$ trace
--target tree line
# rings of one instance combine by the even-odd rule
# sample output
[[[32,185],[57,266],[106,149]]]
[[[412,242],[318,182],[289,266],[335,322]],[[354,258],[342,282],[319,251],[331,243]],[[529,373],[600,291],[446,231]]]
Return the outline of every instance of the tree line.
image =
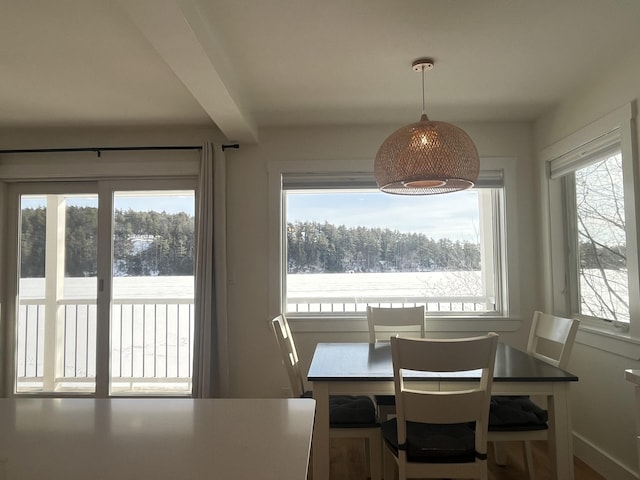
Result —
[[[287,273],[328,273],[414,271],[476,271],[481,269],[480,243],[442,239],[435,240],[421,233],[403,233],[390,229],[336,226],[327,222],[295,222],[287,224]],[[194,275],[194,218],[185,213],[147,212],[116,210],[114,221],[114,276]],[[65,255],[65,275],[69,277],[95,276],[97,257],[97,207],[68,206],[66,210]],[[21,220],[21,277],[45,277],[45,244],[46,208],[23,208]],[[581,268],[617,269],[626,268],[626,248],[603,246],[583,241],[581,250]]]
[[[619,270],[627,268],[627,256],[626,245],[618,246],[608,246],[595,243],[591,241],[586,240],[580,242],[580,268],[585,269]]]
[[[115,276],[164,276],[193,275],[194,269],[194,217],[184,213],[171,214],[163,212],[142,212],[130,210],[116,210],[114,218],[113,254]],[[70,277],[96,276],[97,258],[97,207],[88,207],[68,206],[66,210],[65,241],[65,276]],[[21,254],[20,261],[22,278],[45,277],[46,208],[22,208],[21,225]]]
[[[481,253],[479,243],[447,239],[445,238],[436,240],[420,233],[403,233],[390,229],[336,226],[327,222],[295,222],[287,224],[287,273],[324,273],[416,271],[477,271],[481,269]],[[584,240],[581,244],[581,268],[596,268],[608,270],[618,270],[626,267],[626,248],[622,246],[595,245]]]
[[[336,226],[329,223],[307,222],[295,222],[287,224],[287,261],[288,273],[335,273],[360,272],[425,271],[471,271],[480,270],[481,257],[479,244],[466,241],[453,241],[449,239],[434,239],[420,233],[403,233],[389,229],[376,228]]]

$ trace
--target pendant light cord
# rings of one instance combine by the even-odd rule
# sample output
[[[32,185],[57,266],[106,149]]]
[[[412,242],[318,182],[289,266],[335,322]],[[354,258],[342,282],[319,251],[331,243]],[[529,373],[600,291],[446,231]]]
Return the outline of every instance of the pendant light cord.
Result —
[[[421,68],[422,82],[422,113],[423,115],[426,114],[425,103],[425,92],[424,73],[424,68],[425,70],[424,64]]]

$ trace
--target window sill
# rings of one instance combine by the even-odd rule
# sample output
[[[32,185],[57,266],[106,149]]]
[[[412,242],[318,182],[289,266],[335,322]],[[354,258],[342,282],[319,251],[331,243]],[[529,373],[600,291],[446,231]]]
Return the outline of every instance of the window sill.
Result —
[[[426,330],[433,332],[473,332],[484,333],[488,331],[501,332],[513,332],[518,330],[522,322],[518,319],[503,317],[442,317],[438,318],[427,316],[426,325]],[[368,333],[367,319],[347,316],[329,316],[323,317],[308,315],[288,315],[289,323],[295,323],[295,332],[318,333],[335,332]]]
[[[627,332],[621,331],[613,327],[593,323],[583,320],[580,325],[578,333],[576,338],[576,342],[630,359],[635,360],[640,360],[640,339],[633,337]]]

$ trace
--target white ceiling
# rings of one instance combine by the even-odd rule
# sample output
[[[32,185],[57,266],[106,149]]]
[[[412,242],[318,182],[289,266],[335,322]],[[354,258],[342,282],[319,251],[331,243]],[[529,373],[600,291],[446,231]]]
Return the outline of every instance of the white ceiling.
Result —
[[[431,118],[452,121],[533,120],[584,83],[640,45],[640,0],[53,0],[3,0],[0,4],[0,127],[164,126],[216,124],[229,140],[256,141],[260,128],[279,125],[362,124],[406,123],[418,120],[421,109],[421,79],[409,66],[416,57],[433,56],[436,68],[426,74],[427,111]]]

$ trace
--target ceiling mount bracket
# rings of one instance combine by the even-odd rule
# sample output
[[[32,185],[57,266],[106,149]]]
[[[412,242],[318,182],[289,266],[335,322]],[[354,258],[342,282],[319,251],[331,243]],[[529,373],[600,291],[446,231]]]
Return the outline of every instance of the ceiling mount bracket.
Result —
[[[434,65],[434,62],[432,58],[422,58],[415,60],[412,64],[412,69],[417,72],[420,72],[424,70],[429,70],[433,69]]]

